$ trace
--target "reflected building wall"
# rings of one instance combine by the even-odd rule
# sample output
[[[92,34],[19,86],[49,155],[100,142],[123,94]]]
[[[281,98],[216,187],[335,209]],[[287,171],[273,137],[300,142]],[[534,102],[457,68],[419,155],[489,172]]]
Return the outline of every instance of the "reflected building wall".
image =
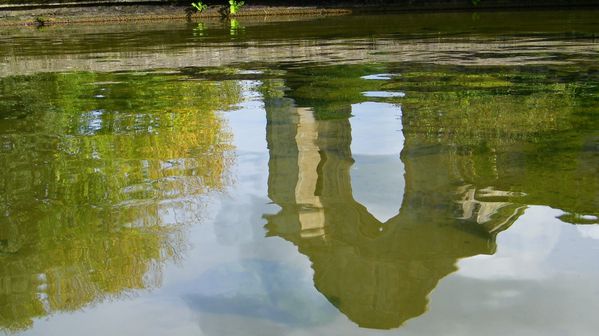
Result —
[[[546,205],[564,210],[563,221],[581,224],[596,224],[597,170],[596,121],[579,115],[575,111],[592,115],[588,107],[576,109],[580,87],[573,85],[555,93],[549,77],[535,91],[530,93],[529,73],[518,72],[500,80],[482,70],[464,74],[452,68],[437,72],[424,68],[375,69],[357,66],[326,66],[290,71],[286,84],[290,89],[285,94],[293,99],[266,99],[267,137],[269,149],[269,197],[282,208],[277,215],[266,215],[268,234],[282,237],[295,244],[313,263],[315,287],[352,320],[362,327],[391,328],[425,312],[427,296],[441,278],[454,271],[457,259],[476,255],[495,253],[495,235],[511,226],[530,204]],[[352,135],[350,119],[353,105],[366,102],[363,93],[384,89],[389,90],[410,90],[405,98],[384,100],[400,103],[407,112],[401,116],[405,141],[400,156],[405,169],[405,188],[397,213],[385,222],[378,221],[356,198],[360,191],[352,183],[350,171],[355,160],[351,151]],[[402,73],[398,76],[384,81],[367,80],[363,76],[377,72]],[[482,83],[488,82],[523,94],[515,95],[489,90]],[[578,132],[574,127],[579,124],[586,124],[584,132]],[[294,107],[294,102],[301,106],[311,106],[314,110]]]
[[[270,156],[269,167],[269,197],[282,208],[278,214],[267,216],[267,234],[280,236],[298,246],[299,251],[309,257],[312,263],[315,287],[337,308],[360,326],[381,329],[398,327],[410,318],[420,315],[426,311],[427,297],[441,278],[456,270],[455,263],[460,258],[481,254],[492,254],[495,248],[494,235],[484,225],[455,218],[459,195],[456,191],[456,179],[451,155],[437,155],[436,149],[407,140],[401,155],[406,168],[406,189],[399,212],[385,223],[381,222],[353,197],[350,171],[353,161],[350,147],[352,139],[350,119],[318,120],[310,109],[294,107],[291,100],[280,99],[267,103],[267,138]],[[492,218],[485,222],[505,221],[479,211],[477,216]]]

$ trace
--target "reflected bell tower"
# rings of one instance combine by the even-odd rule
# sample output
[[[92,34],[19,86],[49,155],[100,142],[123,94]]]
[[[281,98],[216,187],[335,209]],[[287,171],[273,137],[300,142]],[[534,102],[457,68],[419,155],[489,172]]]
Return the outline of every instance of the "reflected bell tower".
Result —
[[[441,279],[455,270],[458,259],[481,254],[492,254],[495,249],[495,235],[487,229],[498,220],[493,218],[488,225],[462,219],[455,211],[461,209],[450,157],[410,139],[403,139],[400,107],[384,103],[368,103],[351,105],[354,118],[365,117],[388,126],[364,131],[359,124],[352,125],[350,118],[321,119],[311,109],[295,107],[291,99],[279,98],[266,102],[269,157],[268,196],[282,209],[275,215],[266,215],[268,235],[281,237],[296,245],[299,251],[310,259],[314,273],[314,285],[328,300],[350,319],[363,328],[389,329],[401,326],[406,320],[423,314],[427,308],[427,297]],[[385,112],[398,124],[384,122]],[[381,137],[376,133],[386,131],[390,135]],[[354,166],[363,171],[352,173]],[[352,144],[354,131],[358,140]],[[383,140],[378,143],[374,142],[378,136]]]

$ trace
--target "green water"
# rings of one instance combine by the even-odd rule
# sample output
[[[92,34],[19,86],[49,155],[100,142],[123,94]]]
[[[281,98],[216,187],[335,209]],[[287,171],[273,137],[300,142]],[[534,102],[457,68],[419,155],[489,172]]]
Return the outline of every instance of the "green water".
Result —
[[[8,30],[0,32],[0,333],[32,335],[355,335],[386,334],[425,335],[596,335],[599,320],[599,181],[599,13],[591,10],[497,13],[456,13],[334,17],[285,22],[214,22]]]

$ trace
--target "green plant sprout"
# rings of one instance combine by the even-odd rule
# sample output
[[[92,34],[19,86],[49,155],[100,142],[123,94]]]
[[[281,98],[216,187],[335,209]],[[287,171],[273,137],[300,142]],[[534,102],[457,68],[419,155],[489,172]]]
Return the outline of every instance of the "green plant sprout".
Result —
[[[229,1],[229,9],[230,15],[234,15],[245,5],[245,1],[229,0]]]
[[[209,7],[201,1],[200,0],[195,3],[192,2],[191,5],[193,7],[200,13],[207,9]]]

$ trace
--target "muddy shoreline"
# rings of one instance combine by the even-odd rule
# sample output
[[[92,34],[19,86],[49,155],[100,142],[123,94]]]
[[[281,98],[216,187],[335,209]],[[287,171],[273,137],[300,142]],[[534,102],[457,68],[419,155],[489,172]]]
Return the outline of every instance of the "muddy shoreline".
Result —
[[[110,23],[144,21],[175,20],[219,19],[223,16],[221,12],[221,6],[212,6],[201,14],[191,10],[190,6],[174,5],[110,5],[112,6],[77,7],[41,8],[22,10],[0,11],[0,26],[21,26],[34,25],[79,24]],[[343,8],[295,7],[246,6],[236,17],[303,16],[345,15],[353,12],[349,9]]]
[[[83,3],[11,4],[0,5],[0,27],[19,26],[32,26],[66,24],[95,24],[142,21],[177,20],[183,20],[194,21],[206,19],[223,19],[223,5],[213,5],[200,14],[189,5],[181,4],[172,4],[161,2],[123,2],[103,1]],[[380,4],[369,1],[363,2],[337,3],[329,5],[305,6],[297,6],[293,1],[286,5],[267,5],[253,4],[244,7],[236,16],[248,19],[254,19],[268,17],[288,17],[319,16],[348,15],[354,13],[381,13],[415,11],[451,11],[460,10],[480,11],[514,9],[530,10],[562,8],[566,9],[588,7],[599,8],[599,0],[581,0],[565,1],[559,0],[539,2],[529,1],[490,0],[474,5],[469,1],[451,1],[433,0],[416,2],[399,0],[395,2]]]

